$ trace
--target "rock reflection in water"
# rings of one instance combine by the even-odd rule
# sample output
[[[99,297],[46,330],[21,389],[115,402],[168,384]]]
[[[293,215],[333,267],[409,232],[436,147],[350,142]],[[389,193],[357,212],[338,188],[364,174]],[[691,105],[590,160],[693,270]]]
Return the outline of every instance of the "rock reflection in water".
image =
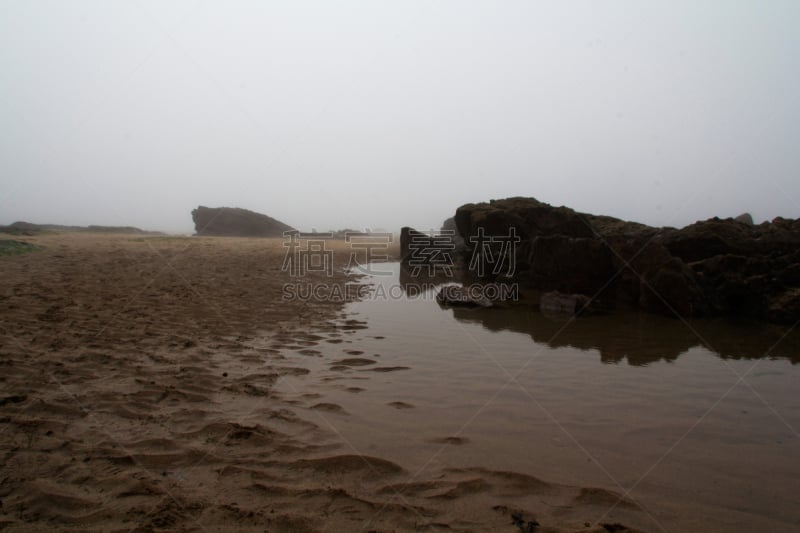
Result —
[[[430,273],[423,266],[418,273],[412,268],[406,266],[397,268],[399,272],[399,285],[408,297],[414,298],[431,289],[446,284],[454,283],[457,279],[437,269]]]
[[[492,332],[510,331],[530,335],[533,341],[555,347],[569,346],[584,350],[599,350],[603,363],[618,363],[625,359],[632,365],[644,365],[661,360],[673,361],[694,346],[703,346],[724,359],[786,358],[794,364],[800,361],[800,335],[786,327],[749,321],[736,321],[717,319],[683,321],[644,313],[622,313],[573,319],[567,316],[548,316],[533,308],[518,307],[477,309],[452,308],[445,311],[452,313],[455,319],[465,323],[477,323]]]

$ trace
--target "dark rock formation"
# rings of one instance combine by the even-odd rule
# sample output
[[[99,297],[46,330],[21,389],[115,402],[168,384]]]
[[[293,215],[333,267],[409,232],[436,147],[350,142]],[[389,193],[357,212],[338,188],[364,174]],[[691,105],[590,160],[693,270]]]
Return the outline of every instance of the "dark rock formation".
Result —
[[[614,274],[613,256],[608,247],[599,239],[583,237],[572,237],[561,234],[537,236],[531,240],[526,265],[529,269],[529,279],[536,287],[546,290],[560,290],[569,292],[588,293],[601,291]]]
[[[430,243],[430,236],[427,234],[410,227],[402,227],[400,234],[400,257],[402,261],[406,261],[413,253],[412,247],[412,243],[422,242],[426,242]]]
[[[510,198],[486,203],[464,205],[457,209],[454,219],[458,232],[465,242],[464,250],[457,259],[469,266],[477,251],[476,235],[518,236],[512,267],[505,275],[521,285],[539,290],[586,295],[595,303],[600,299],[602,306],[631,307],[674,316],[721,315],[746,316],[782,322],[792,322],[800,319],[800,221],[780,218],[755,226],[744,220],[711,218],[680,229],[651,227],[610,217],[579,213],[565,207],[554,207],[531,198]],[[498,279],[497,271],[488,270],[479,275],[469,273],[485,283]]]
[[[593,237],[593,229],[586,223],[585,216],[565,207],[554,207],[531,198],[510,198],[503,200],[493,200],[488,203],[467,204],[458,208],[454,217],[459,233],[463,236],[475,235],[477,227],[483,227],[486,234],[500,235],[508,232],[509,228],[514,227],[523,240],[542,235],[552,235],[556,234],[579,238],[584,237]]]
[[[766,315],[769,320],[782,323],[795,323],[800,315],[800,288],[794,287],[786,290],[772,297],[769,301]]]
[[[410,267],[418,273],[425,271],[429,276],[444,275],[452,278],[453,268],[461,268],[456,259],[456,236],[450,233],[434,232],[424,232],[408,227],[402,227],[400,234],[400,257],[405,266]],[[463,255],[463,241],[460,250],[460,255]]]
[[[293,230],[292,227],[268,216],[245,209],[224,207],[214,208],[200,206],[192,211],[192,215],[197,235],[213,236],[264,237],[282,237],[284,232]]]
[[[463,250],[465,246],[465,242],[458,231],[455,221],[454,217],[450,217],[443,222],[441,229],[442,232],[452,236],[453,243],[456,250]]]

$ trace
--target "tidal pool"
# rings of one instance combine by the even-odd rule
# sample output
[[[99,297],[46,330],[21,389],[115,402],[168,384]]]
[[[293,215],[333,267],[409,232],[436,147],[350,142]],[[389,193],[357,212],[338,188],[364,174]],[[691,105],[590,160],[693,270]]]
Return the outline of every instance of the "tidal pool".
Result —
[[[354,451],[393,460],[417,475],[445,467],[481,467],[525,473],[556,483],[607,488],[635,499],[654,517],[649,530],[797,530],[800,520],[800,335],[788,326],[715,319],[688,321],[633,312],[581,318],[549,316],[528,308],[488,309],[440,308],[431,290],[411,296],[398,288],[400,265],[384,264],[376,269],[388,272],[365,279],[387,297],[369,297],[348,305],[346,317],[364,322],[362,327],[316,347],[322,355],[304,360],[311,373],[287,379],[279,388],[288,395],[313,390],[330,412],[325,415],[332,431]]]

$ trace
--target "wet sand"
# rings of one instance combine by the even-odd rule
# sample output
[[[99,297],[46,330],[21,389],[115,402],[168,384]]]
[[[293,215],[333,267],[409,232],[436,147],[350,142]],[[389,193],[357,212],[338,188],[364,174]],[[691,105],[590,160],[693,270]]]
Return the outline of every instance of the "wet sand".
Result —
[[[296,388],[315,379],[297,379],[315,370],[323,346],[347,347],[326,371],[359,372],[359,376],[391,376],[404,366],[377,360],[351,339],[366,327],[363,317],[348,317],[341,302],[282,301],[284,247],[281,240],[213,238],[175,238],[58,234],[25,238],[44,247],[44,251],[0,259],[0,496],[0,527],[10,531],[72,530],[255,531],[628,531],[621,523],[644,529],[651,519],[637,503],[605,488],[558,483],[512,469],[487,469],[477,457],[474,466],[419,469],[371,453],[368,446],[356,446],[336,428],[349,415],[340,403],[330,401],[316,390]],[[311,272],[304,280],[342,286],[359,280],[345,273],[347,254],[337,254],[333,277]],[[387,407],[400,414],[421,409],[407,398],[398,397]],[[438,442],[445,454],[468,441],[458,436],[442,435]],[[355,381],[342,390],[356,399],[366,389]]]

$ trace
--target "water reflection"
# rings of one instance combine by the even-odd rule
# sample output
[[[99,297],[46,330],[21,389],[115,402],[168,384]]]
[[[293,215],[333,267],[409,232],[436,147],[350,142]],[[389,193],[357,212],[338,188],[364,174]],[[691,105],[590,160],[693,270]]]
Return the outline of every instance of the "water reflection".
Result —
[[[419,296],[431,288],[445,284],[453,283],[455,278],[440,272],[434,272],[435,275],[431,275],[423,268],[417,271],[406,266],[398,266],[395,270],[399,270],[398,277],[399,284],[405,294],[412,298]]]
[[[548,316],[530,307],[512,307],[508,308],[478,309],[456,308],[443,310],[462,323],[478,323],[491,332],[511,331],[530,335],[533,341],[553,347],[569,346],[583,350],[599,350],[603,363],[617,363],[625,360],[632,365],[644,365],[661,360],[673,361],[694,346],[703,346],[724,359],[786,358],[794,364],[800,361],[800,335],[786,327],[771,324],[713,319],[685,321],[645,313],[622,313],[573,319],[563,316]]]
[[[658,361],[673,361],[693,347],[702,346],[723,359],[787,359],[794,364],[800,362],[800,331],[784,325],[769,324],[745,319],[692,319],[686,320],[632,311],[585,317],[574,319],[568,316],[543,314],[532,302],[539,299],[532,296],[522,304],[488,309],[459,308],[440,308],[435,301],[435,293],[442,284],[453,283],[455,278],[442,275],[427,276],[424,268],[417,274],[396,262],[381,265],[392,272],[392,276],[374,276],[371,281],[382,286],[398,283],[406,300],[389,302],[396,320],[402,323],[409,320],[409,313],[418,318],[422,314],[448,313],[459,322],[480,325],[489,332],[515,332],[529,335],[534,342],[554,347],[571,347],[586,351],[598,350],[603,363],[617,363],[625,361],[631,365],[641,366]],[[425,306],[405,307],[409,303],[425,299]]]
[[[321,379],[310,388],[349,415],[336,419],[337,430],[355,449],[369,449],[372,455],[394,461],[417,473],[436,463],[452,468],[479,468],[517,472],[569,485],[618,489],[609,476],[631,485],[648,473],[635,494],[673,531],[722,529],[704,526],[737,522],[743,530],[765,531],[799,523],[795,490],[800,475],[792,427],[800,425],[800,407],[796,401],[800,367],[790,364],[800,361],[798,331],[785,336],[787,328],[763,323],[723,320],[693,320],[688,323],[656,315],[620,312],[577,319],[543,315],[534,305],[487,309],[441,308],[435,301],[437,279],[409,276],[395,263],[380,266],[393,274],[364,280],[379,290],[348,306],[347,311],[367,326],[321,347],[322,357],[305,359],[316,367],[302,380]],[[346,369],[340,360],[352,353],[373,363]],[[443,448],[441,444],[454,435],[461,441]],[[779,525],[762,522],[763,517],[773,517]],[[749,372],[746,385],[735,377]],[[292,390],[306,392],[308,381]]]

